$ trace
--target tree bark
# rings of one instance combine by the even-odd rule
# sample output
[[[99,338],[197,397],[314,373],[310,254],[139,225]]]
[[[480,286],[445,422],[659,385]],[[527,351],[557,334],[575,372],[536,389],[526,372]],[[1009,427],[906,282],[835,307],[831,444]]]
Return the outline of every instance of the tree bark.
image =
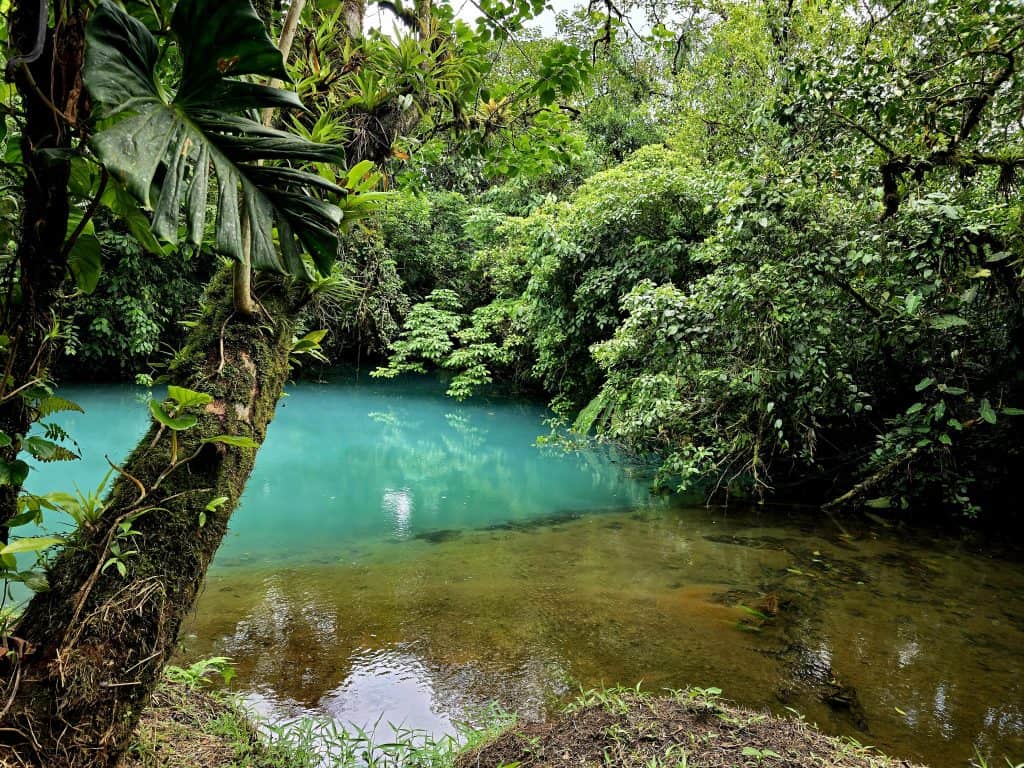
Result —
[[[307,0],[292,0],[286,17],[284,21],[278,47],[282,54],[283,61],[287,64],[297,31],[299,22]],[[276,109],[272,107],[267,107],[262,110],[262,120],[265,126],[271,126]],[[273,78],[268,85],[272,87],[280,87],[281,82]]]
[[[25,177],[22,184],[23,210],[19,242],[15,261],[19,272],[0,277],[5,294],[0,329],[10,340],[0,386],[0,429],[12,437],[26,434],[35,418],[24,398],[15,393],[46,371],[53,353],[50,332],[55,321],[54,310],[60,298],[60,292],[67,270],[67,258],[63,251],[69,212],[67,191],[71,163],[66,155],[59,154],[70,149],[76,125],[87,109],[81,78],[84,44],[85,14],[60,3],[54,10],[57,21],[54,29],[46,29],[42,54],[33,61],[15,65],[12,72],[26,114],[21,140]],[[34,0],[19,0],[12,9],[11,38],[17,51],[29,52],[33,48],[41,25],[47,25],[45,4]],[[0,543],[8,540],[7,521],[16,514],[20,486],[9,484],[0,486]],[[0,450],[0,461],[13,462],[21,446],[17,439],[9,446]]]
[[[365,0],[343,0],[343,16],[348,37],[353,40],[358,40],[362,39],[366,4]]]
[[[244,319],[234,311],[230,269],[223,269],[210,284],[204,304],[204,313],[170,369],[170,382],[212,395],[215,400],[201,409],[197,426],[178,433],[175,447],[170,432],[154,423],[120,470],[101,520],[78,531],[49,569],[50,590],[34,596],[14,633],[25,649],[16,663],[0,659],[0,675],[17,682],[10,705],[0,720],[0,755],[11,764],[52,768],[114,768],[123,755],[139,717],[175,645],[181,622],[192,606],[254,464],[257,450],[201,441],[216,435],[242,435],[262,443],[286,381],[299,301],[274,279],[259,298],[275,325]],[[127,570],[123,577],[111,559],[113,542],[138,553],[121,559]],[[206,504],[220,496],[228,500],[214,511],[206,511]],[[124,536],[125,524],[137,534]]]

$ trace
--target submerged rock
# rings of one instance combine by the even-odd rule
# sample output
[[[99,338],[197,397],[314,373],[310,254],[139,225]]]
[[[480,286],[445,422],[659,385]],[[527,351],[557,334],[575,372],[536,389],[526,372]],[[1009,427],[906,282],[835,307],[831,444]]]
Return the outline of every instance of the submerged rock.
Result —
[[[453,529],[439,529],[441,530],[426,531],[415,534],[412,538],[415,540],[424,541],[434,544],[439,544],[453,540],[461,536],[463,531]]]

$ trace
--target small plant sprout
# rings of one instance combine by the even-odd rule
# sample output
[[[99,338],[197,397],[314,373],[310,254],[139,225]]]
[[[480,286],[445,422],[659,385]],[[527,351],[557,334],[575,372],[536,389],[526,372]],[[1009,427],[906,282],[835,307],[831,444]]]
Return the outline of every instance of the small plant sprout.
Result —
[[[167,666],[164,671],[164,675],[169,681],[183,685],[193,690],[207,683],[210,674],[219,674],[226,686],[234,678],[235,672],[231,658],[222,655],[199,660],[184,668],[172,665]]]
[[[171,448],[171,465],[168,472],[182,463],[189,461],[194,455],[182,462],[178,461],[179,444],[177,434],[195,427],[198,422],[198,415],[187,410],[205,406],[213,401],[212,395],[177,386],[171,385],[167,389],[169,406],[150,398],[149,407],[154,418],[161,426],[161,433],[164,428],[170,430]],[[258,443],[249,436],[221,434],[201,439],[200,444],[218,443],[243,448],[255,449],[259,447]]]
[[[213,401],[213,397],[209,394],[197,392],[186,388],[170,385],[168,389],[168,406],[154,399],[150,399],[149,408],[155,420],[170,431],[171,439],[171,465],[177,464],[178,445],[177,432],[190,429],[198,423],[198,417],[193,413],[188,413],[186,409],[205,406]]]
[[[748,746],[743,748],[741,752],[742,756],[755,759],[757,765],[761,765],[764,760],[771,759],[781,759],[781,755],[769,749],[760,749]]]
[[[295,365],[301,365],[301,357],[308,357],[312,359],[325,364],[330,362],[321,349],[321,343],[328,333],[326,329],[311,331],[300,338],[296,338],[293,342],[291,353],[291,362]]]
[[[212,513],[216,511],[226,503],[230,498],[226,496],[219,496],[210,500],[205,507],[199,514],[199,526],[200,528],[204,527],[207,521],[207,513]]]

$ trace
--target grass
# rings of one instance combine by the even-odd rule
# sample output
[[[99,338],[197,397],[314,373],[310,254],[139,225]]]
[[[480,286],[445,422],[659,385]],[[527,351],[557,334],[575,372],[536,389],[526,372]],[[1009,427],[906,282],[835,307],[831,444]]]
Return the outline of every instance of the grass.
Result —
[[[205,689],[202,683],[213,673],[230,675],[230,668],[208,660],[185,668],[171,667],[144,715],[122,768],[451,768],[464,750],[473,749],[498,736],[513,725],[515,717],[495,706],[478,714],[478,725],[461,724],[456,735],[436,738],[424,732],[378,722],[370,729],[344,728],[333,719],[304,717],[273,723],[255,718],[243,710],[231,696]]]
[[[655,695],[636,688],[617,687],[585,691],[567,707],[561,717],[551,722],[517,726],[478,746],[468,748],[455,758],[454,768],[676,768],[907,768],[910,764],[891,759],[852,740],[827,737],[800,719],[776,717],[736,707],[719,700],[719,688],[694,688]]]
[[[654,695],[635,688],[606,688],[583,691],[555,721],[519,725],[513,716],[496,708],[481,714],[479,726],[464,726],[455,737],[434,738],[425,733],[379,723],[368,730],[345,729],[331,719],[300,718],[274,724],[251,719],[230,697],[206,690],[201,683],[210,675],[229,669],[215,659],[185,669],[172,668],[142,720],[138,737],[123,768],[563,768],[848,768],[892,768],[906,766],[852,740],[827,737],[798,718],[781,718],[735,707],[720,700],[719,688],[694,688]]]

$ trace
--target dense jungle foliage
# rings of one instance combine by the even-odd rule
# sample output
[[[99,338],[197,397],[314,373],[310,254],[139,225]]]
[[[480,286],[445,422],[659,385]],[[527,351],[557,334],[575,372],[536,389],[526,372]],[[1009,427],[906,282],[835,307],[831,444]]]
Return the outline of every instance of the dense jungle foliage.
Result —
[[[390,192],[381,208],[348,237],[335,275],[343,284],[324,313],[305,322],[332,331],[322,344],[330,360],[379,365],[375,376],[438,368],[451,372],[450,394],[466,398],[496,379],[547,395],[564,422],[658,459],[660,486],[760,499],[951,511],[976,516],[986,501],[998,498],[1022,463],[1022,209],[1019,196],[1023,97],[1015,62],[1024,36],[1018,4],[933,1],[892,5],[759,2],[653,6],[563,9],[554,36],[522,30],[487,38],[435,7],[433,37],[371,35],[358,45],[337,46],[330,35],[342,11],[317,8],[299,37],[303,49],[291,68],[300,90],[320,106],[316,115],[295,120],[311,139],[365,145],[364,115],[389,113],[394,144],[372,154]],[[121,234],[100,234],[106,278],[95,293],[76,300],[66,346],[76,376],[142,373],[164,340],[172,345],[207,273],[179,250],[153,261]],[[396,119],[390,105],[395,93],[418,117]]]
[[[657,486],[712,498],[797,502],[826,511],[865,507],[934,517],[983,518],[1012,498],[1024,461],[1024,207],[1021,203],[1024,9],[1018,0],[756,0],[596,0],[578,5],[529,0],[480,0],[470,8],[426,0],[289,0],[4,0],[0,29],[6,78],[0,90],[0,350],[4,357],[0,393],[0,744],[26,764],[74,767],[118,764],[223,537],[289,377],[343,361],[380,377],[440,369],[454,398],[469,398],[498,382],[546,397],[558,419],[552,440],[607,439],[658,467]],[[151,429],[123,466],[111,463],[112,489],[36,496],[23,488],[34,464],[77,459],[76,440],[51,416],[80,407],[59,394],[61,381],[114,378],[166,382],[167,399],[150,399]],[[75,524],[68,536],[24,534],[51,512],[67,513]],[[9,607],[12,583],[36,593],[24,606]]]
[[[349,166],[371,160],[380,172],[344,179],[318,161],[325,184],[340,183],[351,194],[340,255],[300,320],[301,330],[329,330],[315,356],[369,367],[377,377],[437,368],[451,373],[451,395],[467,398],[497,380],[545,395],[564,425],[620,443],[657,464],[659,486],[753,499],[948,511],[974,516],[1006,490],[1022,460],[1022,210],[1019,192],[1023,101],[1017,62],[1023,37],[1021,7],[1015,2],[808,3],[758,1],[559,7],[553,33],[530,28],[531,5],[485,4],[475,28],[443,5],[408,8],[387,3],[395,30],[359,33],[336,34],[352,21],[344,3],[312,2],[303,14],[288,72],[310,110],[278,118],[278,124],[312,141],[337,145]],[[58,328],[62,378],[149,377],[181,343],[215,263],[194,244],[176,245],[165,222],[152,228],[120,184],[104,183],[90,211],[99,172],[77,159],[71,173],[72,229],[89,213],[69,260],[79,285]],[[7,173],[16,178],[15,112],[8,107]],[[14,248],[19,201],[8,193],[5,240]],[[167,26],[170,9],[142,4],[140,17]],[[280,29],[287,7],[256,8],[272,29]]]

